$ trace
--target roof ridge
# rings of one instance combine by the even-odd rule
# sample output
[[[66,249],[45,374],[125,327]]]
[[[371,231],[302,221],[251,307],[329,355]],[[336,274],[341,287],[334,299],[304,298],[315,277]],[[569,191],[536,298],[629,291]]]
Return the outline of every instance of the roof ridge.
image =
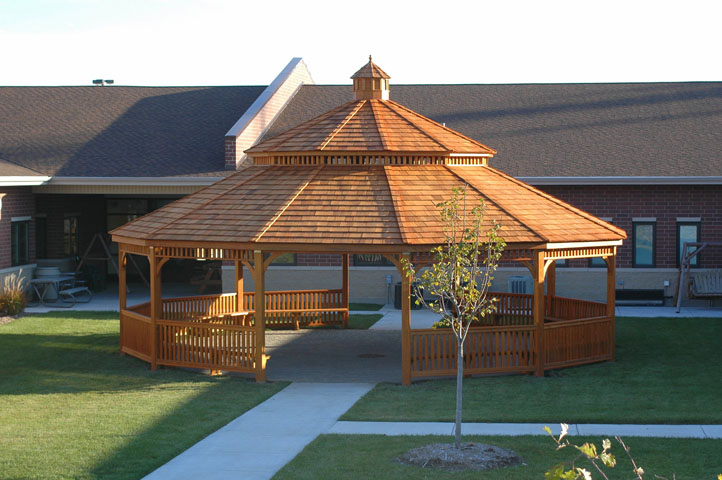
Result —
[[[21,164],[17,162],[0,156],[0,161],[4,162],[9,163],[18,167],[26,169],[36,173],[40,176],[50,176],[42,172],[31,167],[26,166]]]
[[[403,110],[423,120],[430,122],[436,126],[443,129],[447,132],[471,142],[477,146],[481,147],[489,153],[494,154],[498,153],[496,150],[469,137],[457,131],[447,127],[401,104],[391,100],[387,100],[388,103],[398,107]],[[426,131],[419,128],[421,130],[426,134]],[[444,144],[443,147],[448,148]]]
[[[433,142],[437,144],[443,148],[447,150],[447,152],[451,152],[451,149],[446,145],[442,143],[425,130],[421,128],[403,115],[400,114],[390,107],[389,104],[400,105],[388,100],[380,100],[381,104],[391,112],[395,114],[405,122],[417,130]]]
[[[596,224],[605,228],[611,232],[624,235],[624,238],[628,238],[626,232],[620,228],[610,224],[598,218],[559,199],[523,182],[492,167],[486,166],[492,173],[505,178],[546,199],[549,200],[573,213],[589,220]]]
[[[328,135],[319,148],[319,150],[323,150],[333,139],[348,123],[358,112],[363,106],[366,102],[366,100],[361,100],[346,116],[342,122]]]
[[[489,200],[494,202],[494,205],[514,219],[523,227],[530,232],[538,236],[543,241],[547,242],[549,241],[547,237],[536,230],[528,226],[527,223],[521,220],[504,206],[497,201],[492,199],[490,195],[484,192],[457,172],[452,170],[452,166],[447,165],[443,165],[448,171],[461,180],[467,185],[471,186],[482,198],[488,198]],[[487,168],[486,166],[479,168]]]
[[[389,181],[389,172],[393,170],[390,165],[384,165],[383,168],[384,176],[394,208],[393,209],[394,215],[399,231],[403,244],[408,244],[408,238],[405,227],[404,222],[399,215],[402,207]]]
[[[380,128],[379,123],[382,118],[377,116],[376,107],[376,102],[371,102],[369,103],[372,115],[374,119],[374,125],[379,135],[384,151],[387,151],[389,147],[389,144],[382,128]]]

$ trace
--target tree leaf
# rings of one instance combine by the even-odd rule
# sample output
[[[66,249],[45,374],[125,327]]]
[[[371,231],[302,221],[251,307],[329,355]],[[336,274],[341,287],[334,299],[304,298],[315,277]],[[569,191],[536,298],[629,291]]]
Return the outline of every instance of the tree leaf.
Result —
[[[577,449],[587,457],[592,459],[597,457],[597,453],[596,446],[590,443],[586,443],[581,446],[576,446]]]

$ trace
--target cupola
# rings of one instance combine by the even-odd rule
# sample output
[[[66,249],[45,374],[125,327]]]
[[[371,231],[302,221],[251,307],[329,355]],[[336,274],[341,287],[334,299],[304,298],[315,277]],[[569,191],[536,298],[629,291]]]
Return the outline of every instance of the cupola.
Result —
[[[356,100],[370,100],[374,99],[389,100],[389,81],[390,77],[379,67],[373,63],[371,55],[369,55],[369,62],[360,69],[350,78],[353,79],[353,87]]]

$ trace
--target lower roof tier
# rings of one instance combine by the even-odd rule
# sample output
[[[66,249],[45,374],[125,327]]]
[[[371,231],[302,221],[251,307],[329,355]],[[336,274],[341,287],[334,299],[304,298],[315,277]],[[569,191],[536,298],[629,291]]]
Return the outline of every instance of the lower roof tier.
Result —
[[[436,204],[452,197],[452,188],[466,186],[468,205],[475,205],[482,198],[486,206],[484,223],[488,228],[494,220],[502,225],[501,235],[508,244],[591,242],[619,241],[627,237],[624,231],[489,166],[459,166],[437,165],[413,166],[320,166],[251,166],[199,191],[112,231],[115,240],[140,240],[152,245],[167,242],[214,242],[267,245],[273,244],[323,245],[338,244],[368,246],[436,245],[444,241],[443,225]]]

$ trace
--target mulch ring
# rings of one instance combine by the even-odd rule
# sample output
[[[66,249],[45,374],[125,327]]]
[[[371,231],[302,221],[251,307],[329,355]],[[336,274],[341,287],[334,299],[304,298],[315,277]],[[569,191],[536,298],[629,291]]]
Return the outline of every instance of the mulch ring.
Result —
[[[408,451],[397,458],[395,462],[416,466],[451,471],[478,470],[487,470],[511,466],[524,465],[523,458],[514,451],[491,445],[476,443],[463,443],[460,449],[456,449],[453,444],[443,444],[439,443],[418,447]]]

